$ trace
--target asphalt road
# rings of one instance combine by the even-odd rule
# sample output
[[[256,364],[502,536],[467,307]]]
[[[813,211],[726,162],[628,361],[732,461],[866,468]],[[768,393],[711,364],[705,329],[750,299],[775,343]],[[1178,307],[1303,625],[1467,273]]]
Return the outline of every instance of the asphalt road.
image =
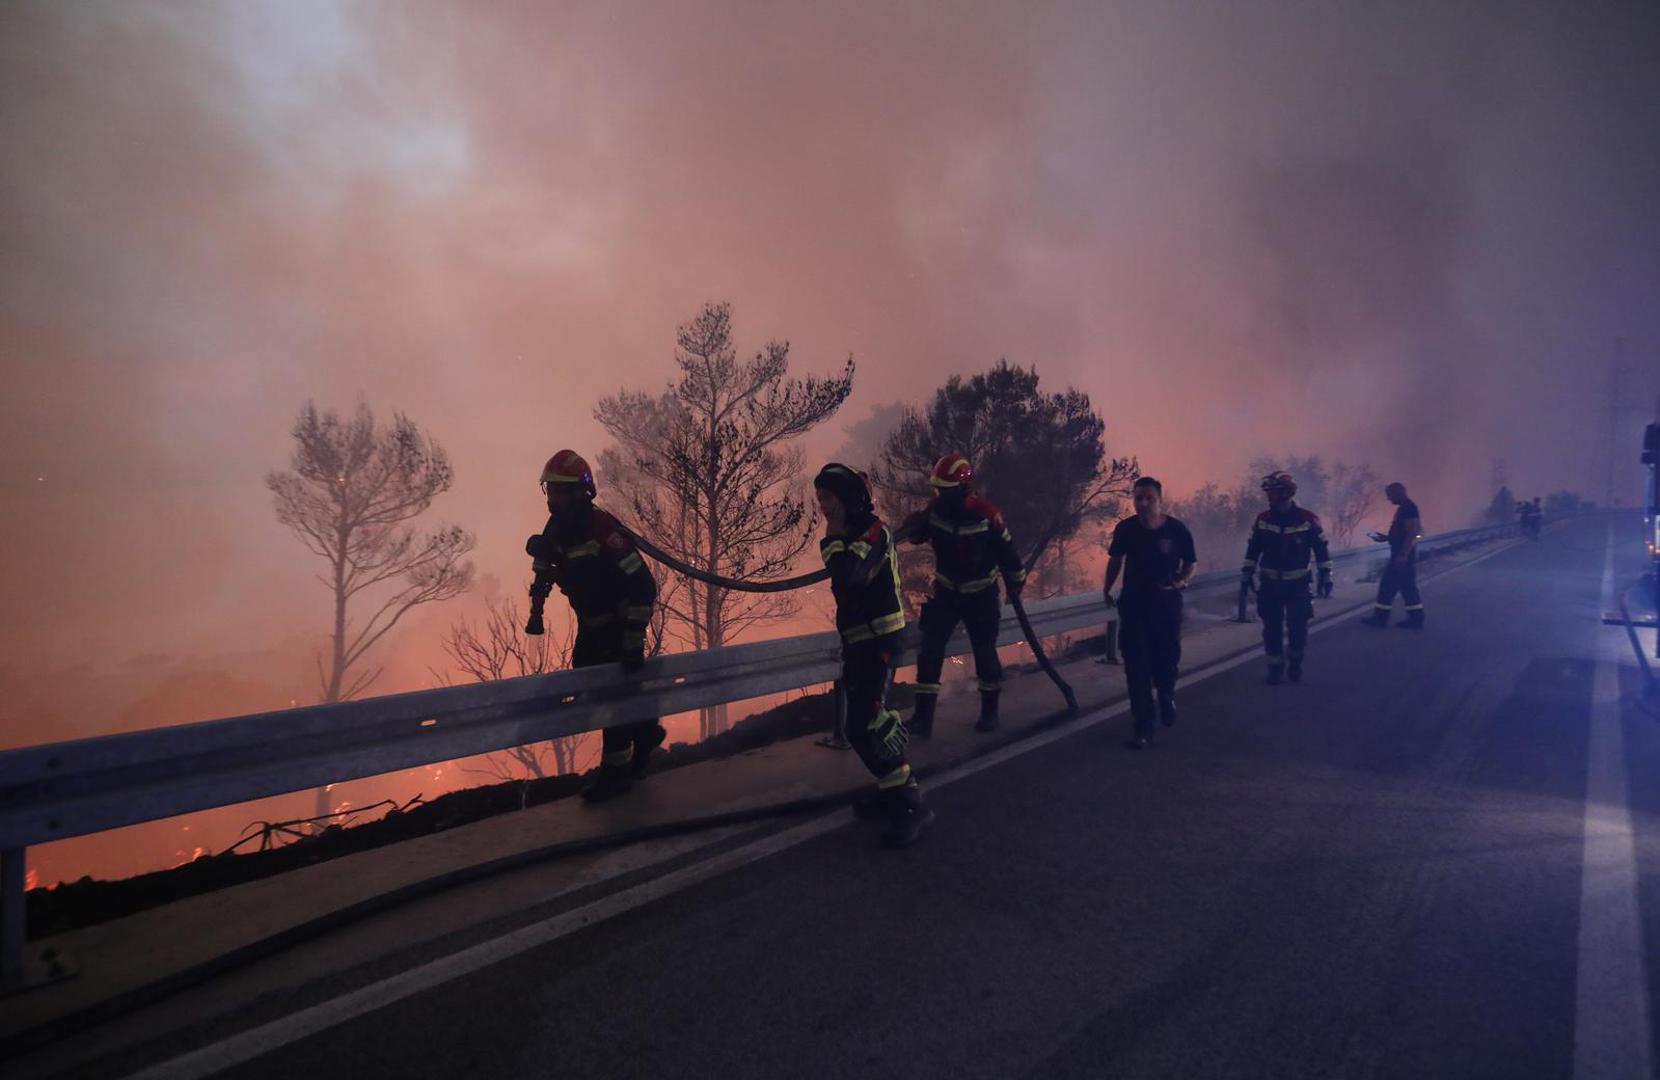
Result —
[[[935,791],[938,824],[919,846],[902,854],[877,849],[874,828],[844,827],[728,874],[271,1052],[235,1070],[241,1076],[898,1077],[1573,1077],[1588,738],[1598,654],[1606,524],[1581,520],[1426,586],[1427,632],[1342,625],[1313,637],[1304,684],[1267,688],[1255,663],[1223,672],[1184,691],[1181,722],[1144,754],[1121,748],[1127,721],[1101,725]],[[1622,724],[1637,836],[1638,910],[1649,941],[1660,946],[1660,795],[1652,781],[1660,754],[1654,719],[1628,708]],[[1625,545],[1615,576],[1635,576],[1637,555]],[[1644,958],[1649,984],[1660,978],[1652,950]]]

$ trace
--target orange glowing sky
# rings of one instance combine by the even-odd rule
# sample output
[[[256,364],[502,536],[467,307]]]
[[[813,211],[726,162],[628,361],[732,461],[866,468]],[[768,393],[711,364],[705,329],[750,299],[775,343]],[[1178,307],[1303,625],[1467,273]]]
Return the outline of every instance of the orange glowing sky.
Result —
[[[296,3],[9,3],[0,9],[0,452],[5,556],[0,674],[14,691],[40,672],[90,664],[82,683],[143,658],[242,655],[237,676],[252,678],[265,652],[324,628],[326,597],[303,550],[275,521],[263,475],[287,464],[290,422],[302,401],[408,412],[451,451],[458,481],[434,513],[477,532],[479,569],[519,590],[524,535],[540,524],[536,469],[555,447],[599,448],[593,401],[622,387],[656,388],[669,377],[674,328],[710,298],[733,302],[741,348],[788,337],[799,371],[831,372],[851,352],[860,366],[853,400],[810,449],[829,454],[870,411],[1006,357],[1094,395],[1115,453],[1133,453],[1179,493],[1275,450],[1364,459],[1416,486],[1431,528],[1460,526],[1486,497],[1493,458],[1529,493],[1570,486],[1601,496],[1610,342],[1626,335],[1629,401],[1652,400],[1660,325],[1660,144],[1653,137],[1660,41],[1653,4],[1390,4],[622,3]],[[240,697],[223,685],[188,700],[207,715]],[[305,684],[301,661],[265,676],[275,688]],[[59,700],[90,731],[112,719]],[[404,639],[430,650],[430,620]]]

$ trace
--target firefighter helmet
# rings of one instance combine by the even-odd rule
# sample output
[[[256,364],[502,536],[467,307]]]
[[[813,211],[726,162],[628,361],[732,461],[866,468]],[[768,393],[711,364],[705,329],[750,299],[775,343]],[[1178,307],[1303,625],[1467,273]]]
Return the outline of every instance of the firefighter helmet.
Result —
[[[1261,489],[1271,497],[1277,494],[1282,494],[1287,497],[1294,497],[1297,492],[1297,486],[1291,474],[1281,470],[1269,473],[1261,480]]]
[[[840,500],[850,518],[874,513],[873,502],[868,481],[864,474],[846,465],[832,462],[824,466],[814,478],[814,487],[828,490]]]
[[[973,478],[973,470],[967,458],[960,453],[952,452],[941,457],[934,465],[929,481],[932,486],[939,489],[967,487]]]
[[[589,499],[595,498],[596,490],[591,469],[585,459],[573,450],[564,449],[553,455],[547,462],[542,470],[541,479],[544,489],[551,484],[577,484]]]

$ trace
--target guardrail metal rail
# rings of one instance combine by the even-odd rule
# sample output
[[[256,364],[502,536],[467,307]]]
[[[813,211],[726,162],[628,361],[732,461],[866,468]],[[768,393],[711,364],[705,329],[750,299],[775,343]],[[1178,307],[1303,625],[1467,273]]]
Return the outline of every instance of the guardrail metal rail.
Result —
[[[616,664],[284,710],[0,751],[0,988],[25,983],[25,855],[28,846],[523,745],[834,681],[841,666],[838,634],[826,632],[652,658],[637,674],[625,678]],[[1039,638],[1103,625],[1108,615],[1098,591],[1033,601],[1026,609]],[[1423,555],[1514,535],[1518,526],[1504,525],[1445,533],[1420,540]],[[1189,592],[1237,588],[1237,569],[1198,575]],[[1376,544],[1334,553],[1334,560],[1353,565],[1379,553]],[[1000,645],[1019,643],[1025,636],[1011,612],[1000,627]],[[903,664],[914,663],[918,632],[913,625],[905,630]],[[971,651],[960,629],[947,648],[950,656]]]

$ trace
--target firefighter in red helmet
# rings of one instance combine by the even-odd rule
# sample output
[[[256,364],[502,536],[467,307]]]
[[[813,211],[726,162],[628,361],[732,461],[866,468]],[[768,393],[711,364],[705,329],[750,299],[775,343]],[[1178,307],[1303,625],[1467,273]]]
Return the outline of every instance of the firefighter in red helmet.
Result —
[[[1242,568],[1242,578],[1246,583],[1257,577],[1258,612],[1262,625],[1267,667],[1267,683],[1277,685],[1284,676],[1297,683],[1302,677],[1309,622],[1312,616],[1311,570],[1317,574],[1319,594],[1323,597],[1332,595],[1332,561],[1319,517],[1295,503],[1297,487],[1291,474],[1279,470],[1264,477],[1260,485],[1271,505],[1254,522]]]
[[[953,452],[940,457],[931,471],[930,483],[937,493],[925,511],[908,518],[904,538],[913,543],[930,543],[935,557],[934,593],[920,611],[921,644],[918,655],[915,691],[916,703],[910,726],[914,735],[927,738],[932,732],[946,645],[959,621],[964,625],[974,655],[981,705],[977,731],[994,731],[999,723],[998,705],[1003,671],[996,649],[1002,609],[998,591],[1000,578],[1011,597],[1018,596],[1026,576],[1002,515],[996,506],[972,493],[973,469],[964,454]]]
[[[526,547],[534,566],[528,634],[542,634],[542,605],[555,584],[565,595],[578,622],[571,660],[574,668],[619,662],[625,672],[638,671],[644,662],[645,633],[652,617],[657,585],[631,537],[610,514],[594,505],[596,490],[591,469],[580,455],[567,448],[550,457],[540,474],[550,516],[542,532],[529,537]],[[634,781],[644,777],[651,753],[665,740],[665,729],[651,719],[604,728],[601,763],[595,781],[581,793],[594,803],[626,793]]]

